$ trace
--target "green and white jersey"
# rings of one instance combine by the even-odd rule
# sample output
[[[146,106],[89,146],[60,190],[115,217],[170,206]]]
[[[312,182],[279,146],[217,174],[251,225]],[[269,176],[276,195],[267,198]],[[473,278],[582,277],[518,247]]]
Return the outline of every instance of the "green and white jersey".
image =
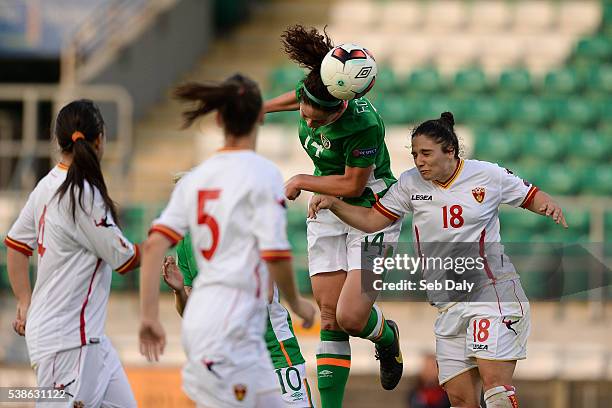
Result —
[[[286,308],[280,303],[278,291],[275,285],[274,290],[273,301],[268,306],[268,317],[267,328],[265,334],[265,340],[275,369],[284,368],[304,363],[305,361],[301,353],[297,339],[294,334],[291,318]],[[184,286],[193,287],[193,283],[198,273],[197,265],[193,253],[190,234],[186,234],[184,238],[176,245],[177,260],[177,264],[183,275],[184,279]]]
[[[348,101],[348,105],[344,113],[333,123],[314,129],[308,127],[306,121],[300,118],[298,131],[301,145],[312,160],[315,167],[314,176],[344,175],[346,166],[364,168],[373,166],[373,171],[367,183],[363,194],[359,197],[343,199],[349,204],[370,207],[375,203],[377,194],[379,198],[384,195],[389,187],[396,182],[391,170],[389,153],[385,143],[385,129],[383,120],[369,100],[364,97]],[[302,82],[299,82],[296,89],[298,100],[302,91]]]

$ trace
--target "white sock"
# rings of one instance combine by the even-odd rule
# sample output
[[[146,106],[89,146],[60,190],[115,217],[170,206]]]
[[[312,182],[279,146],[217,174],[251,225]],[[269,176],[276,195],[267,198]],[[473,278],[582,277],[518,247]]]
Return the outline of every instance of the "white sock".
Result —
[[[515,388],[512,386],[503,385],[505,386],[501,386],[495,387],[486,391],[484,395],[486,404],[486,408],[519,408],[518,401],[515,394]]]

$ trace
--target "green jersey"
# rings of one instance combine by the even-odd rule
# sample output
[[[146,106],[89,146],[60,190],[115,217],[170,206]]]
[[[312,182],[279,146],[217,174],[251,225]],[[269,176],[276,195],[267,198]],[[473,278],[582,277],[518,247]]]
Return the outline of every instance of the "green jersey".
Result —
[[[273,301],[268,306],[268,317],[267,326],[264,339],[266,343],[275,369],[284,368],[304,363],[305,361],[302,355],[296,338],[294,334],[291,318],[288,311],[279,301],[278,291],[275,286],[274,290]],[[176,249],[178,266],[182,273],[184,278],[184,286],[193,287],[193,283],[198,273],[196,261],[193,252],[190,235],[186,234],[182,241],[178,243]]]
[[[300,118],[299,127],[299,137],[302,146],[313,162],[315,167],[314,176],[344,175],[346,166],[364,168],[373,166],[373,171],[367,183],[363,194],[359,197],[344,199],[347,203],[366,207],[371,207],[376,200],[376,196],[382,197],[388,189],[396,180],[392,173],[390,165],[390,157],[384,140],[385,128],[381,117],[368,99],[362,97],[349,101],[346,109],[342,116],[332,123],[315,129],[309,128],[305,120]],[[302,90],[302,82],[299,82],[296,90],[298,99]]]

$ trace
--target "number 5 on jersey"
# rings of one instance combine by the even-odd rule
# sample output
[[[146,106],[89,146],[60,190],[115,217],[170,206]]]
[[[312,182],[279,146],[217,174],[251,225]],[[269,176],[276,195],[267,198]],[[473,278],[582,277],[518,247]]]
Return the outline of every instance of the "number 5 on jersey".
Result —
[[[197,219],[198,225],[205,225],[209,227],[211,231],[212,241],[211,246],[207,249],[201,249],[201,253],[206,260],[210,260],[217,248],[220,233],[218,224],[214,217],[206,212],[205,209],[206,202],[210,200],[215,200],[219,198],[221,190],[199,190],[198,194]]]

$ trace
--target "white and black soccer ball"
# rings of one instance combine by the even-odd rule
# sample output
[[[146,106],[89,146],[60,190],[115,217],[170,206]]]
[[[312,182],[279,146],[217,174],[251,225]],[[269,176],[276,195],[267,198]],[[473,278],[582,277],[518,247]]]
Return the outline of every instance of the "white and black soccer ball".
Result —
[[[377,73],[377,66],[374,58],[368,50],[358,45],[352,44],[341,44],[330,50],[323,59],[320,71],[321,78],[329,93],[336,98],[344,100],[349,100],[363,96],[373,87]]]

